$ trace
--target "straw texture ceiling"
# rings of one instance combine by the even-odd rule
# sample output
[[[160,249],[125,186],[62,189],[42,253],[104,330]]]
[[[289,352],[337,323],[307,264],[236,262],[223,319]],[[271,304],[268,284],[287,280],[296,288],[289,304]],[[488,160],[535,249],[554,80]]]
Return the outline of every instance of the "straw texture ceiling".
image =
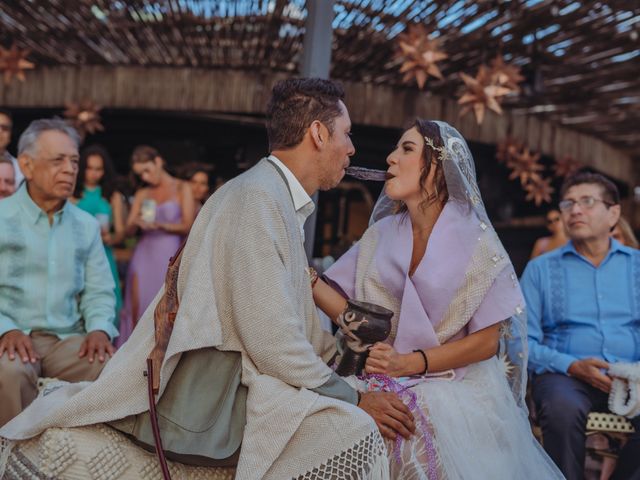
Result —
[[[576,2],[563,0],[493,1],[336,0],[331,74],[333,78],[374,84],[401,85],[400,61],[395,59],[396,37],[412,22],[424,23],[449,57],[438,64],[444,79],[429,78],[423,91],[456,98],[463,87],[459,72],[475,75],[478,67],[501,52],[507,61],[521,67],[526,78],[521,96],[505,101],[505,107],[513,112],[533,115],[593,135],[639,159],[640,147],[640,2],[624,0]],[[167,0],[163,1],[49,0],[3,0],[0,10],[0,46],[8,47],[13,43],[32,50],[28,58],[38,66],[59,65],[115,65],[243,69],[298,73],[307,13],[304,0]]]

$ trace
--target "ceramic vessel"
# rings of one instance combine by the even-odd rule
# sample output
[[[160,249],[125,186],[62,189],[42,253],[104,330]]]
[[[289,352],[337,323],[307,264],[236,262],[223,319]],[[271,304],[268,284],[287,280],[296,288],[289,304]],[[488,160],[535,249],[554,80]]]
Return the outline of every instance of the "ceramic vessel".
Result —
[[[341,328],[346,338],[346,349],[335,372],[342,376],[357,375],[362,374],[368,354],[368,348],[377,342],[385,341],[391,332],[391,320],[394,312],[385,308],[371,303],[354,300],[348,300],[348,305],[341,319]]]

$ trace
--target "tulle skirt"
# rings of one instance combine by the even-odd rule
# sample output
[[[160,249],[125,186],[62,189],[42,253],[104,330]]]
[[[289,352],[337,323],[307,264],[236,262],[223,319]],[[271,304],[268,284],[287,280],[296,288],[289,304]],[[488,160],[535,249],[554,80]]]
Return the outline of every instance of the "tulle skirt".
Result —
[[[462,479],[466,480],[557,479],[564,478],[532,434],[526,411],[517,406],[506,378],[504,366],[500,360],[495,358],[470,366],[462,380],[430,379],[411,387],[420,412],[414,411],[418,426],[415,436],[398,444],[388,441],[391,471],[391,478],[406,480]],[[367,381],[367,389],[374,389],[373,382]]]

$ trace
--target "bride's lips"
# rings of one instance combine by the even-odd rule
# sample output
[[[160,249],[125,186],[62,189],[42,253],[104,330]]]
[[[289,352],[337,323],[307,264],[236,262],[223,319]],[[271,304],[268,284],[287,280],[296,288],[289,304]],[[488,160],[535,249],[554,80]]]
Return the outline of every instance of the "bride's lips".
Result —
[[[385,176],[385,180],[389,180],[395,177],[396,176],[388,172],[386,172]]]

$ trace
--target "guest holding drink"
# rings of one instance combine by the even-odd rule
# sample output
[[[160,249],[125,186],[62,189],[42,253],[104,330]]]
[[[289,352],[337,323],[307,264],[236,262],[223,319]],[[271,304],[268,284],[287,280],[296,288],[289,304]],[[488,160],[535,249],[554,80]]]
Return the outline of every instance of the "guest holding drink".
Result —
[[[123,242],[125,234],[125,205],[123,195],[117,191],[115,181],[115,171],[109,154],[105,148],[99,145],[92,145],[82,151],[79,163],[78,180],[75,188],[73,200],[78,207],[96,217],[100,225],[102,239],[110,268],[115,283],[116,311],[115,321],[118,328],[119,314],[122,305],[122,295],[118,272],[113,250],[113,246]]]
[[[135,194],[131,209],[126,224],[126,234],[131,236],[140,231],[141,235],[134,251],[127,273],[124,306],[121,316],[120,331],[116,346],[122,345],[128,338],[135,327],[138,320],[152,301],[163,284],[169,260],[174,254],[189,231],[193,222],[195,209],[193,196],[189,184],[170,175],[165,169],[165,162],[156,149],[142,144],[134,149],[131,159],[132,173],[144,184]]]

